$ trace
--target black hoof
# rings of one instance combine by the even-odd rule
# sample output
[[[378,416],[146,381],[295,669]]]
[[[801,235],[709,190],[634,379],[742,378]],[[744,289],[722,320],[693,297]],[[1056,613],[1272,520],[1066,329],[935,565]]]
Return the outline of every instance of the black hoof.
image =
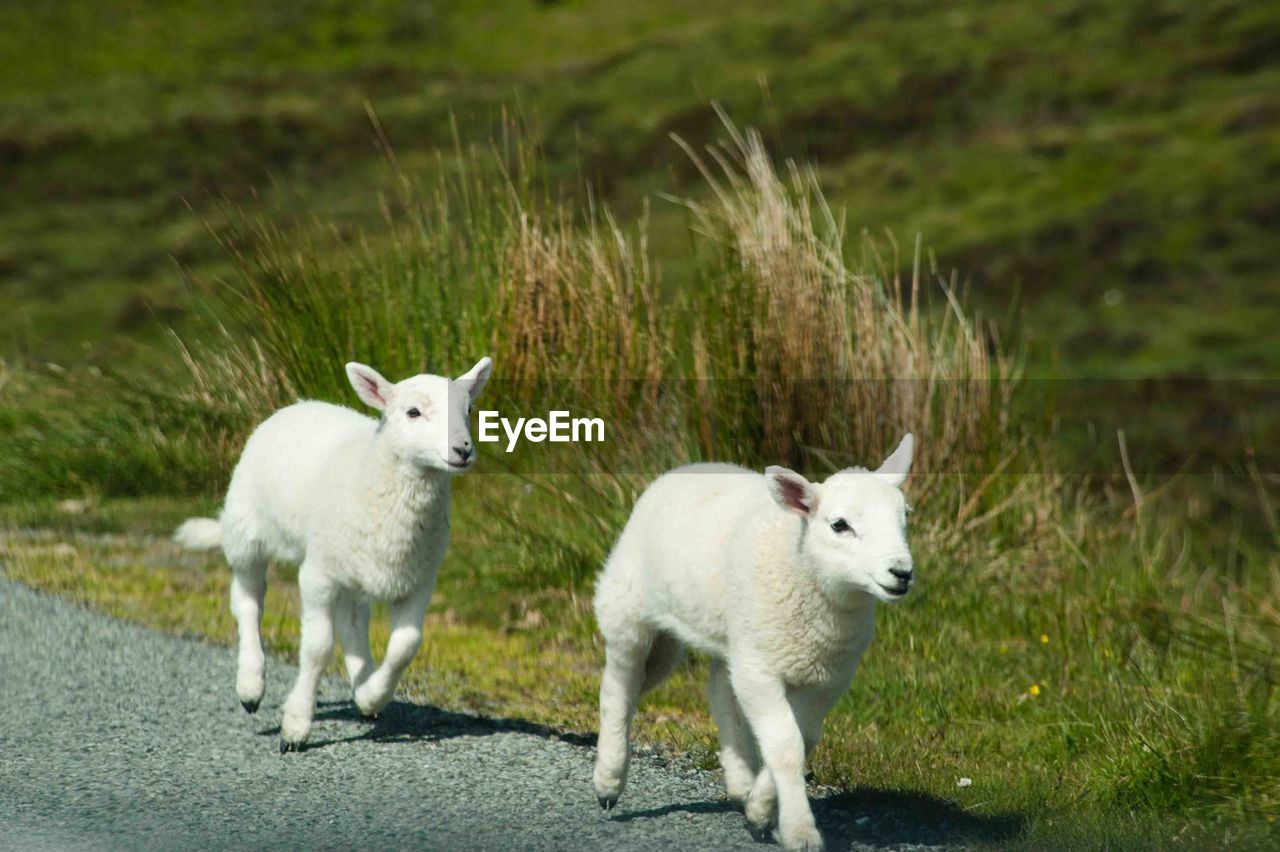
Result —
[[[598,796],[597,800],[602,809],[606,812],[611,811],[616,805],[618,800],[617,797]]]
[[[754,842],[764,844],[772,842],[772,825],[758,826],[748,821],[747,828]]]
[[[289,742],[281,738],[279,746],[280,753],[283,754],[290,752],[300,752],[303,748],[303,743],[299,742]]]
[[[259,708],[260,701],[240,701],[246,713],[251,714],[255,714]]]

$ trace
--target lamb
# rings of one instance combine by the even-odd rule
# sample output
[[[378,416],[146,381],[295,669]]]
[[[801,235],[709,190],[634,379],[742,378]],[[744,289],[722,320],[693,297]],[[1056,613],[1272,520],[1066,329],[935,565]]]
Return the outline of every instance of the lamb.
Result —
[[[301,606],[300,672],[282,710],[280,752],[301,750],[311,730],[319,679],[333,652],[336,627],[356,705],[365,716],[377,716],[391,700],[400,678],[419,648],[425,615],[448,543],[452,476],[470,469],[475,458],[468,422],[469,409],[489,378],[492,361],[486,356],[456,380],[424,373],[394,384],[365,364],[347,363],[346,373],[360,400],[382,413],[380,421],[332,404],[306,400],[281,409],[259,425],[249,438],[233,474],[220,519],[192,518],[180,525],[174,539],[191,550],[222,547],[233,570],[229,605],[238,623],[239,647],[236,691],[245,711],[255,714],[265,691],[264,658],[260,635],[268,558],[298,563]],[[373,600],[390,602],[391,631],[384,660],[375,668],[369,642],[370,604]]]
[[[749,829],[759,840],[776,821],[778,839],[787,850],[818,850],[824,846],[808,803],[804,776],[806,755],[817,744],[825,717],[850,684],[859,661],[874,636],[874,603],[899,601],[913,586],[913,561],[905,539],[907,506],[900,488],[911,466],[914,440],[909,432],[876,472],[855,468],[836,473],[819,485],[783,467],[768,467],[763,475],[730,464],[700,464],[679,468],[657,479],[639,499],[598,580],[593,604],[607,652],[600,690],[600,730],[593,782],[599,804],[608,812],[624,790],[628,766],[630,725],[639,698],[660,685],[673,672],[687,645],[710,656],[709,705],[718,728],[728,797],[744,808]]]

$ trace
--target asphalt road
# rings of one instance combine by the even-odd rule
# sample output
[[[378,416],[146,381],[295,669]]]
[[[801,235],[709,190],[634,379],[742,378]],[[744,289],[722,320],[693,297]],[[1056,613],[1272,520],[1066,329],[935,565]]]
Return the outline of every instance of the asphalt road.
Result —
[[[590,738],[566,735],[519,720],[492,720],[396,701],[376,723],[359,718],[339,681],[326,681],[308,749],[283,756],[277,750],[279,708],[295,671],[279,659],[268,661],[268,693],[257,716],[245,715],[234,695],[233,651],[159,633],[103,616],[0,578],[0,849],[315,849],[394,848],[467,850],[617,849],[622,850],[756,849],[739,812],[726,805],[717,773],[696,770],[653,753],[637,755],[622,803],[607,817],[595,803],[589,779],[594,751]],[[975,821],[945,804],[869,792],[815,801],[815,813],[831,849],[936,848],[951,843],[1005,836],[1017,826]]]

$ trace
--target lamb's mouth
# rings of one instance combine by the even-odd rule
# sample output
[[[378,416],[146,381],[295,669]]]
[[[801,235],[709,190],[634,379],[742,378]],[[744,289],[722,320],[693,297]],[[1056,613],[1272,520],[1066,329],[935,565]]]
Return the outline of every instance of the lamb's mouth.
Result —
[[[910,589],[910,584],[905,584],[895,587],[886,586],[877,582],[877,585],[885,591],[885,592],[893,597],[901,597],[906,595]]]

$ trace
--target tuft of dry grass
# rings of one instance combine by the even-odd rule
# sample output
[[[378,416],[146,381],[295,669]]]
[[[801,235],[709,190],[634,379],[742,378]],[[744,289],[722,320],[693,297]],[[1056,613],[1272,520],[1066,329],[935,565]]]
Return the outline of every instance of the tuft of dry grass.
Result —
[[[844,223],[829,207],[813,170],[788,161],[783,178],[776,170],[758,131],[739,132],[725,117],[731,143],[707,150],[717,169],[685,145],[713,192],[713,203],[687,202],[702,234],[721,247],[727,287],[717,292],[719,307],[702,326],[703,347],[709,349],[699,362],[714,373],[699,378],[754,380],[760,400],[767,406],[765,448],[775,454],[799,459],[804,448],[862,447],[882,445],[894,427],[906,425],[934,436],[924,459],[938,461],[958,447],[968,448],[998,418],[1017,373],[1015,362],[1000,352],[977,318],[966,313],[948,282],[938,281],[947,305],[941,312],[922,311],[920,248],[918,243],[908,287],[898,278],[899,257],[886,262],[871,240],[863,238],[864,255],[858,264],[848,262]]]
[[[587,228],[574,227],[571,209],[561,205],[542,220],[523,207],[510,212],[513,220],[495,289],[495,315],[489,335],[503,381],[519,389],[542,388],[554,380],[570,380],[608,406],[607,412],[616,419],[630,419],[637,404],[647,411],[655,407],[659,384],[670,367],[671,345],[668,331],[660,326],[653,273],[649,261],[643,221],[636,237],[629,236],[608,211],[589,213]],[[562,393],[573,384],[556,384]]]
[[[864,233],[857,262],[847,256],[848,239],[842,218],[829,207],[813,170],[791,161],[777,170],[758,131],[738,129],[721,113],[730,140],[701,154],[681,142],[711,190],[707,200],[682,200],[692,212],[697,232],[713,247],[714,281],[696,321],[691,364],[702,389],[698,428],[705,454],[829,470],[873,461],[909,430],[919,437],[913,491],[937,522],[933,541],[954,545],[994,522],[1010,522],[1025,538],[1043,539],[1061,504],[1060,483],[1032,452],[1037,438],[1010,411],[1020,375],[1018,360],[1003,352],[977,316],[965,311],[953,283],[929,273],[943,302],[938,310],[928,308],[920,243],[916,244],[909,280],[902,280],[897,245],[887,259]],[[1045,474],[1039,477],[1003,475],[1030,470]]]

